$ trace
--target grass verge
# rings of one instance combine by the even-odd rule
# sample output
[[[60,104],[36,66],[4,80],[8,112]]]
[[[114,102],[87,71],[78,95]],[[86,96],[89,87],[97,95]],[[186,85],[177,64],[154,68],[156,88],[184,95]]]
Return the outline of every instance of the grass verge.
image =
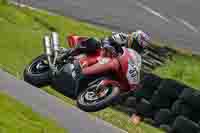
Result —
[[[54,132],[60,133],[64,133],[68,132],[66,130],[59,127],[58,127],[54,121],[44,118],[39,115],[35,113],[29,108],[26,107],[22,104],[16,101],[15,100],[15,99],[9,97],[5,94],[1,92],[0,95],[0,107],[1,105],[0,114],[0,132],[3,133],[47,133],[56,133]]]
[[[155,70],[154,73],[158,74],[159,75],[164,78],[168,78],[177,80],[182,82],[196,89],[200,89],[200,77],[199,79],[200,71],[200,58],[199,56],[191,55],[180,54],[176,54],[173,58],[172,56],[172,60],[169,60],[166,64],[166,65]]]

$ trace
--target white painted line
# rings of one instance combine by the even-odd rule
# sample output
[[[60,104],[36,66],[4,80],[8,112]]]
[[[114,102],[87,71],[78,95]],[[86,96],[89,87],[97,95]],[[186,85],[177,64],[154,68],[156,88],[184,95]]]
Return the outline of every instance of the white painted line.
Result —
[[[35,10],[41,12],[46,13],[53,16],[58,16],[58,14],[48,11],[43,10],[38,8],[33,8],[35,7],[29,6],[21,3],[13,2],[15,1],[10,1],[10,3],[16,5],[16,6],[25,7],[29,8],[31,10]]]
[[[140,2],[137,2],[136,5],[142,8],[148,12],[154,15],[159,17],[166,22],[169,22],[169,19],[168,19],[162,15],[158,12],[145,5]]]
[[[198,33],[199,32],[196,27],[192,25],[192,24],[185,20],[177,17],[175,17],[176,20],[181,23],[194,32]]]

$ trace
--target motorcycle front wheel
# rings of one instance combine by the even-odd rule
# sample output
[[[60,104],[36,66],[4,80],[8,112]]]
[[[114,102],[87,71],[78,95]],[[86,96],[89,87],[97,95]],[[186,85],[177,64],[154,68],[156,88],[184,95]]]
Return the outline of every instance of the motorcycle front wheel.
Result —
[[[120,92],[120,88],[117,86],[111,85],[113,86],[107,86],[103,87],[100,91],[96,92],[95,93],[95,89],[87,89],[83,92],[77,97],[77,106],[81,109],[87,112],[93,112],[98,111],[107,107],[117,100],[119,98]]]
[[[50,75],[51,71],[49,67],[46,55],[41,55],[37,57],[38,58],[33,59],[31,63],[27,65],[24,71],[24,81],[25,81],[37,87],[41,87],[49,84],[51,80]]]

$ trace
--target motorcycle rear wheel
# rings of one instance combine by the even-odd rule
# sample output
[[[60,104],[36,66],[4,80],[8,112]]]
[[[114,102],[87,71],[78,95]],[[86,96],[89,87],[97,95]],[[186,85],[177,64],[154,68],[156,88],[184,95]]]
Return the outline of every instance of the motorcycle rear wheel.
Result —
[[[106,96],[102,98],[98,98],[91,102],[91,101],[86,100],[86,97],[85,99],[87,92],[88,94],[88,89],[81,93],[80,94],[77,98],[77,106],[81,109],[87,112],[93,112],[98,111],[107,107],[110,105],[119,98],[120,94],[120,88],[116,86],[112,85],[112,87],[108,88],[110,93],[106,94]]]
[[[41,87],[49,84],[51,80],[50,75],[51,71],[48,65],[48,63],[46,55],[41,55],[37,57],[38,58],[33,59],[31,63],[27,65],[24,71],[24,81],[25,81],[37,87]],[[41,67],[40,69],[38,68]]]

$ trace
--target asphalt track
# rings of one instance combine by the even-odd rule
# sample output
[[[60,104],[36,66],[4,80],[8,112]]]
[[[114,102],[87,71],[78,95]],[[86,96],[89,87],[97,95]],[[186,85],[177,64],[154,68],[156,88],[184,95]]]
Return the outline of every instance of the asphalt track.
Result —
[[[108,123],[95,117],[89,115],[89,114],[82,111],[75,107],[64,102],[58,98],[49,94],[42,90],[38,88],[34,87],[23,81],[18,80],[13,76],[5,72],[3,72],[0,68],[0,91],[2,91],[15,98],[26,105],[32,107],[33,111],[40,113],[42,115],[53,119],[56,120],[59,125],[67,129],[68,129],[69,133],[128,133],[116,127],[115,127]]]
[[[128,31],[132,31],[136,29],[141,29],[150,33],[155,40],[161,40],[177,47],[190,49],[195,53],[200,53],[200,19],[199,15],[200,7],[200,0],[23,0],[28,1],[29,5],[38,8],[46,9],[63,15],[69,16],[92,23],[105,26],[115,30]]]

